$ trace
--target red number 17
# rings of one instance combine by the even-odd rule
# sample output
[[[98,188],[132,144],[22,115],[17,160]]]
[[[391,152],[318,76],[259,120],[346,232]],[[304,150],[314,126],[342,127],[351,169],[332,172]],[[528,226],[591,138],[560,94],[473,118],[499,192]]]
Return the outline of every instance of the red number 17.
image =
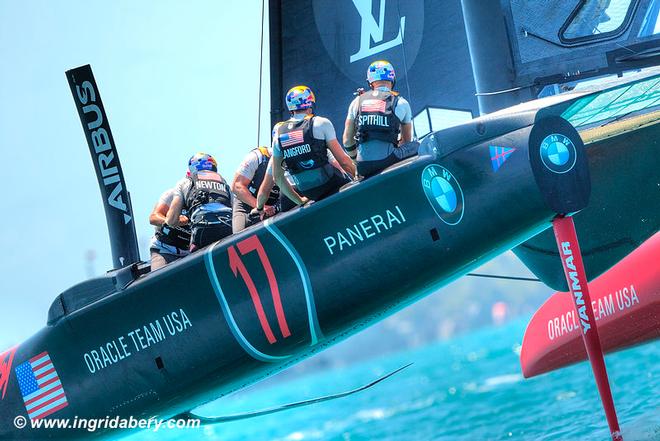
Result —
[[[236,244],[241,257],[253,251],[256,251],[267,276],[279,327],[283,337],[286,338],[291,335],[282,306],[279,290],[276,278],[269,260],[264,248],[256,235],[254,235]],[[276,339],[271,329],[263,308],[258,291],[245,265],[233,245],[228,248],[229,262],[231,268],[235,276],[240,274],[246,285],[252,300],[262,328],[270,344],[276,343]]]

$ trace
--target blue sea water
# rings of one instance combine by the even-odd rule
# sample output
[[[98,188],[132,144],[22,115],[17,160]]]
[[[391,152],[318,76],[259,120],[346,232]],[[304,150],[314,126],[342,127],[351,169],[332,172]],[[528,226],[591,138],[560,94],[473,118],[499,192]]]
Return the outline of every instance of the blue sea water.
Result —
[[[172,429],[135,434],[129,440],[184,440],[203,439],[229,441],[260,440],[296,441],[303,440],[336,440],[347,441],[372,440],[608,440],[609,432],[589,365],[583,363],[531,379],[522,379],[518,355],[526,320],[518,320],[502,327],[485,329],[450,340],[356,364],[340,370],[325,371],[222,399],[202,407],[198,413],[205,415],[224,415],[258,409],[351,389],[367,383],[384,373],[411,362],[412,366],[368,390],[345,398],[248,420],[194,429]],[[606,356],[606,361],[624,440],[660,440],[660,347],[656,341],[649,344]]]

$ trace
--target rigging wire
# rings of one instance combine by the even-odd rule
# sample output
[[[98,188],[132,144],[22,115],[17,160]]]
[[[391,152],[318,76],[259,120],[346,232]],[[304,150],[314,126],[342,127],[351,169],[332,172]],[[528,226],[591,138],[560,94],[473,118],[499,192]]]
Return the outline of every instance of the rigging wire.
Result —
[[[508,93],[527,88],[533,86],[520,86],[518,87],[510,88],[508,89],[491,92],[481,92],[475,93],[475,96],[490,96]]]
[[[522,281],[541,282],[541,280],[537,278],[520,277],[514,276],[506,276],[489,274],[473,273],[468,273],[467,276],[487,278],[501,279],[508,280]]]
[[[405,31],[401,35],[402,40],[401,41],[402,55],[405,73],[405,80],[407,91],[408,100],[412,100],[411,90],[408,78],[408,68],[405,47]],[[399,21],[400,24],[401,19],[400,2],[401,1],[397,0],[397,9]],[[413,123],[413,136],[416,141],[417,135],[415,126]]]
[[[262,103],[262,90],[263,68],[263,57],[264,35],[265,4],[266,0],[262,0],[261,17],[260,51],[259,71],[258,102],[257,125],[257,139],[256,146],[260,146],[261,117]]]

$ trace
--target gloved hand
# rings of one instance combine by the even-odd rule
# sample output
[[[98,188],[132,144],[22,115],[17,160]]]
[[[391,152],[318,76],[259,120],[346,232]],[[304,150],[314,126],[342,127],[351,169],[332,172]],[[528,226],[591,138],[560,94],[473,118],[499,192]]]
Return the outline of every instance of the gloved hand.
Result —
[[[273,206],[266,205],[263,209],[259,210],[256,207],[252,209],[249,213],[250,217],[255,216],[259,216],[260,220],[263,220],[269,217],[270,217],[274,216],[277,212],[276,208]]]

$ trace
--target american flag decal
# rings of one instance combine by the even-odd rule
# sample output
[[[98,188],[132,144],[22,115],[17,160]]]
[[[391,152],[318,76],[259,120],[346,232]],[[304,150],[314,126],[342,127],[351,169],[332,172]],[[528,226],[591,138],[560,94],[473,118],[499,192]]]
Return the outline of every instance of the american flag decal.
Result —
[[[279,136],[281,147],[288,147],[294,145],[303,143],[303,130],[296,130]]]
[[[366,100],[361,103],[361,112],[381,112],[379,113],[385,112],[386,105],[386,101],[380,100],[375,99],[373,100]]]
[[[16,372],[20,389],[28,415],[30,419],[38,419],[43,418],[67,406],[68,404],[61,382],[48,353],[45,351],[16,367]]]

